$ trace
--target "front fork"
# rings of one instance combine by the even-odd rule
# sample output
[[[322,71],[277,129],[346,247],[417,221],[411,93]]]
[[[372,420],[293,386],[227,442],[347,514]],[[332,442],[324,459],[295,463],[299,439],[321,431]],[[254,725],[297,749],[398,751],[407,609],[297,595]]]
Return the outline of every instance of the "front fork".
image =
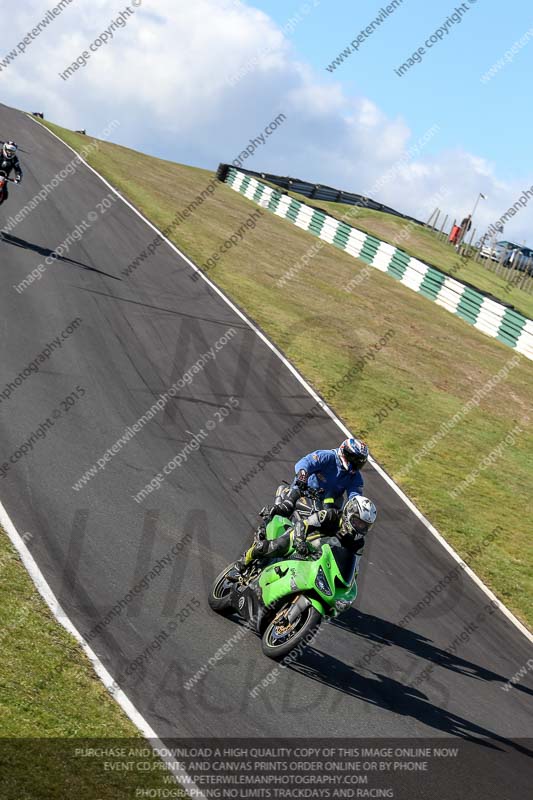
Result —
[[[292,626],[298,618],[311,604],[311,603],[305,595],[300,595],[295,597],[287,613],[287,617]]]

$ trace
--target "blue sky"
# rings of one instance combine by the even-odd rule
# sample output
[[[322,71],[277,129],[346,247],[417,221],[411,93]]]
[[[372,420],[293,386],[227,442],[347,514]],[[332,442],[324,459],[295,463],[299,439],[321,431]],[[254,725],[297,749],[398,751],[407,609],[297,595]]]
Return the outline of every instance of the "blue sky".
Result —
[[[97,136],[113,120],[120,122],[113,136],[116,142],[166,159],[213,170],[221,162],[231,162],[281,112],[287,116],[284,123],[243,165],[251,169],[299,177],[367,195],[423,220],[439,205],[453,220],[469,213],[480,191],[488,196],[477,209],[475,228],[485,231],[533,184],[530,140],[532,118],[529,85],[533,62],[533,8],[523,0],[502,4],[487,0],[469,0],[461,21],[400,78],[394,73],[458,7],[444,0],[406,0],[333,73],[325,69],[387,5],[387,0],[288,0],[149,0],[137,7],[134,16],[65,81],[60,76],[123,10],[126,0],[76,0],[16,59],[0,69],[0,100],[16,107],[43,111],[48,119],[73,129],[83,128]],[[9,28],[4,33],[0,62],[48,10],[49,0],[25,0],[11,8]],[[505,225],[505,238],[533,243],[533,199]],[[527,43],[486,83],[480,79],[524,35]],[[416,144],[431,128],[434,132],[417,151]],[[16,138],[16,132],[0,132],[8,138]],[[290,31],[286,24],[300,16]]]
[[[533,77],[533,41],[521,49],[510,63],[486,84],[480,83],[480,77],[533,26],[533,6],[530,0],[511,0],[506,4],[492,0],[477,0],[463,17],[463,21],[450,28],[450,33],[403,77],[397,77],[393,70],[405,61],[447,18],[459,4],[446,0],[407,0],[331,75],[323,70],[388,3],[377,0],[323,0],[294,30],[290,38],[297,54],[334,82],[341,81],[347,93],[366,95],[392,116],[402,115],[418,137],[434,123],[441,125],[441,132],[428,148],[428,152],[444,147],[453,148],[460,146],[496,163],[502,176],[510,179],[523,177],[525,165],[531,165],[533,110],[531,99],[531,81]],[[250,4],[269,14],[282,28],[302,5],[300,0],[288,3],[269,0],[255,0]]]

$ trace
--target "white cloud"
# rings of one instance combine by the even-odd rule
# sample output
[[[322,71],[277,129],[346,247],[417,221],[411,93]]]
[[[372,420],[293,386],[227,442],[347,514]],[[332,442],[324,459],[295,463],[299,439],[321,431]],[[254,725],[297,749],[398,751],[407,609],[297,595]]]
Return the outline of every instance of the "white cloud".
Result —
[[[177,161],[213,168],[220,161],[231,161],[281,111],[288,119],[246,165],[251,168],[288,174],[366,194],[382,176],[393,170],[394,179],[382,181],[375,195],[378,200],[415,215],[425,214],[428,201],[446,186],[450,189],[447,212],[453,217],[468,214],[479,191],[489,196],[479,207],[475,223],[486,225],[498,218],[533,181],[533,174],[523,185],[499,180],[492,165],[476,155],[460,150],[438,152],[438,132],[432,140],[430,156],[422,147],[413,159],[401,158],[414,142],[406,120],[390,117],[369,98],[348,96],[340,83],[330,76],[320,76],[296,58],[289,33],[312,13],[312,5],[303,4],[284,27],[277,26],[264,12],[230,0],[157,0],[155,12],[150,3],[136,10],[136,14],[65,83],[59,76],[111,23],[125,6],[118,0],[75,0],[7,69],[0,71],[0,89],[4,103],[44,112],[48,118],[70,127],[101,131],[112,118],[120,119],[120,143]],[[9,51],[47,12],[42,0],[28,0],[10,10],[10,24],[1,44]],[[505,238],[527,238],[533,213],[533,201],[506,226]]]

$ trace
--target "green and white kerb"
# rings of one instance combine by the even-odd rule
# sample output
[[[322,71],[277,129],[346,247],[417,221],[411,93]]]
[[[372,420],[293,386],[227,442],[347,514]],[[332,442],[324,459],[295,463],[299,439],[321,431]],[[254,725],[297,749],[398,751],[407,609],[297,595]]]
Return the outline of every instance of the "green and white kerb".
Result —
[[[487,335],[496,338],[533,361],[533,321],[493,300],[472,288],[409,255],[397,248],[286,195],[231,167],[225,181],[230,187],[269,211],[377,269],[390,275],[409,288],[456,315]]]

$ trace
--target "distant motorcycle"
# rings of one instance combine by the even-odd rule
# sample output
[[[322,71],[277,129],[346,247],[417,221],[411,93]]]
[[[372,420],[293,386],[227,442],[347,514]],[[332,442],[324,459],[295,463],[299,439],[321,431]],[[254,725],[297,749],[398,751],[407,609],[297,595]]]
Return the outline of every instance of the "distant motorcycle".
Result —
[[[262,651],[268,657],[279,661],[299,644],[307,644],[316,632],[322,620],[332,619],[350,607],[357,596],[357,569],[359,557],[350,553],[339,544],[334,537],[323,538],[318,534],[308,538],[309,553],[307,557],[298,556],[293,549],[285,556],[251,562],[241,575],[236,573],[234,563],[227,566],[215,580],[208,598],[211,609],[221,614],[237,614],[262,636]],[[317,491],[308,488],[297,504],[293,519],[310,517],[321,505]],[[274,516],[266,526],[266,539],[275,540],[292,527],[294,522],[282,516]]]
[[[6,190],[8,182],[15,183],[19,183],[15,179],[11,179],[4,173],[0,173],[0,205],[2,205],[6,198]]]

